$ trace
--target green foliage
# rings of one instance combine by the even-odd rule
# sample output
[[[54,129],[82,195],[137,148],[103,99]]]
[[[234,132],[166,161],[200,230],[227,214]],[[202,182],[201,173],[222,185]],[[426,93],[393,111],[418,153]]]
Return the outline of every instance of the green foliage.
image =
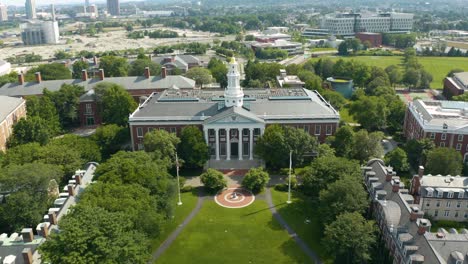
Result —
[[[429,138],[425,138],[418,141],[416,140],[408,140],[405,145],[404,148],[407,154],[408,159],[409,163],[414,167],[412,168],[416,168],[420,165],[425,164],[428,152],[433,149],[435,148],[434,142],[430,139]]]
[[[414,34],[398,34],[384,33],[382,37],[382,41],[384,45],[390,45],[395,47],[401,49],[409,48],[414,46],[416,42],[416,35]]]
[[[192,126],[187,126],[182,129],[180,136],[180,143],[178,147],[178,153],[181,159],[182,158],[184,162],[184,166],[191,167],[203,167],[206,162],[209,158],[209,148],[205,141],[202,131],[198,127]]]
[[[12,71],[11,73],[0,76],[0,87],[8,83],[12,83],[16,82],[18,77],[16,72]]]
[[[22,230],[20,228],[36,226],[41,220],[51,201],[55,197],[50,197],[48,192],[49,182],[53,179],[57,181],[62,178],[63,172],[56,166],[37,163],[31,163],[22,165],[11,165],[3,169],[0,178],[1,192],[13,192],[7,197],[6,202],[0,205],[0,220],[2,232],[12,232]]]
[[[13,127],[13,132],[11,136],[8,141],[8,147],[12,147],[27,143],[36,142],[42,145],[46,145],[52,136],[49,125],[47,121],[37,116],[33,116],[26,119],[24,118],[20,119]]]
[[[255,193],[261,192],[266,186],[268,183],[270,178],[268,172],[264,171],[262,167],[258,167],[260,168],[252,168],[247,172],[242,181],[242,186],[250,190]]]
[[[13,164],[18,165],[22,165],[27,163],[31,163],[39,159],[39,154],[41,147],[40,143],[35,142],[19,145],[9,149],[8,150],[3,157],[2,162],[2,166],[5,167]]]
[[[128,122],[129,115],[137,108],[137,104],[132,97],[122,86],[112,83],[100,83],[95,86],[95,91],[99,108],[102,114],[103,122],[107,124],[116,124],[120,126],[126,126]]]
[[[107,77],[120,77],[127,76],[129,68],[129,65],[126,59],[122,57],[112,56],[104,56],[100,58],[100,62],[99,67],[104,70],[104,72]]]
[[[452,148],[438,147],[440,148],[435,148],[431,150],[427,154],[427,159],[425,167],[426,171],[431,174],[435,175],[439,174],[444,175],[460,175],[462,171],[463,167],[462,159],[460,152]]]
[[[360,171],[359,164],[355,161],[344,158],[327,156],[323,157],[320,156],[312,162],[310,166],[305,167],[298,175],[302,181],[303,187],[303,191],[309,195],[314,197],[318,197],[320,191],[326,188],[330,184],[349,175],[359,175]]]
[[[276,77],[279,73],[279,70],[284,68],[284,66],[277,63],[260,63],[256,61],[254,62],[249,60],[244,69],[245,73],[245,77],[244,84],[248,84],[251,80],[257,80],[263,84],[269,81],[276,81]]]
[[[57,135],[61,132],[61,128],[59,118],[57,111],[53,102],[49,96],[44,96],[40,97],[36,96],[30,96],[26,98],[27,118],[36,117],[40,118],[46,122],[48,126],[49,131],[52,136]],[[47,90],[45,90],[45,91],[47,95]]]
[[[212,78],[210,70],[200,67],[195,67],[190,69],[189,69],[186,74],[186,77],[191,79],[195,80],[196,84],[201,86],[202,89],[204,84],[208,84],[212,82]]]
[[[352,150],[354,143],[354,132],[351,126],[341,126],[336,132],[334,136],[328,140],[331,142],[331,146],[335,149],[336,153],[337,156],[342,157],[348,157]]]
[[[67,176],[71,176],[76,170],[80,168],[84,165],[86,161],[81,158],[81,154],[78,150],[69,148],[65,145],[55,144],[57,143],[50,144],[50,143],[40,149],[39,153],[38,162],[55,165],[61,168]],[[69,180],[64,178],[60,182],[65,184]]]
[[[84,70],[88,70],[89,68],[89,63],[86,61],[78,60],[73,64],[72,77],[75,79],[81,79],[82,77],[82,71]]]
[[[128,127],[121,127],[117,125],[113,124],[104,125],[97,128],[95,133],[92,135],[91,139],[96,142],[100,149],[102,157],[106,159],[121,149],[122,144],[126,143],[130,139],[130,135]]]
[[[343,95],[338,92],[329,90],[325,90],[322,92],[322,96],[328,101],[329,101],[332,106],[338,110],[339,110],[346,104],[346,100]]]
[[[149,67],[150,73],[153,76],[157,76],[161,74],[161,66],[158,64],[152,61],[148,58],[144,58],[146,59],[138,59],[133,62],[130,66],[129,72],[128,75],[131,76],[143,76],[145,71],[145,67]]]
[[[148,242],[145,234],[134,230],[134,225],[131,220],[127,218],[125,214],[121,212],[110,212],[98,207],[82,207],[78,206],[62,219],[59,226],[61,232],[53,234],[45,243],[41,245],[40,250],[43,260],[53,263],[74,264],[83,264],[88,263],[92,264],[103,263],[146,263],[149,256],[147,246]]]
[[[70,59],[73,57],[72,54],[69,53],[64,51],[59,51],[55,52],[54,56],[57,60],[61,60]]]
[[[350,104],[349,111],[360,124],[364,128],[373,131],[382,129],[386,127],[388,112],[386,106],[386,102],[382,98],[374,96],[361,96],[355,101]]]
[[[95,177],[100,181],[105,183],[124,184],[138,184],[147,188],[150,190],[151,195],[167,195],[168,191],[172,186],[165,164],[161,164],[154,160],[152,158],[148,153],[142,151],[130,152],[120,151],[112,156],[111,158],[97,168],[95,172]]]
[[[370,260],[370,251],[372,247],[376,242],[376,227],[374,221],[368,221],[357,212],[353,212],[351,213],[344,213],[338,216],[336,220],[325,227],[323,243],[327,251],[336,257],[335,261],[338,263],[362,263]]]
[[[360,173],[356,173],[349,175],[342,175],[342,177],[334,182],[329,184],[326,189],[321,190],[319,194],[320,210],[319,208],[322,223],[330,223],[335,220],[337,216],[343,213],[350,213],[354,212],[363,213],[368,206],[367,193],[364,189],[361,181],[360,180]]]
[[[385,163],[393,167],[395,171],[401,172],[408,171],[409,169],[409,165],[406,152],[402,149],[398,147],[396,148],[385,155]]]
[[[228,70],[225,64],[220,60],[215,57],[213,57],[208,64],[208,69],[210,70],[211,74],[221,86],[221,88],[223,88],[227,87],[227,74]]]
[[[383,154],[384,154],[383,149],[381,142],[384,136],[382,132],[377,132],[369,133],[365,130],[361,130],[355,133],[354,141],[355,143],[351,152],[351,157],[361,162],[362,163],[366,162],[372,158],[382,158]]]
[[[200,176],[201,181],[204,185],[210,192],[214,193],[226,187],[227,186],[227,182],[222,173],[216,170],[210,168]]]
[[[51,92],[46,89],[44,90],[43,95],[44,98],[50,98],[50,101],[52,101],[57,111],[60,124],[64,128],[70,128],[79,125],[79,118],[78,114],[79,104],[79,97],[85,93],[84,87],[78,85],[72,84],[63,84],[59,90],[54,92]]]
[[[280,60],[284,59],[288,57],[288,53],[287,51],[275,48],[261,48],[263,49],[258,49],[255,54],[256,57],[260,59],[264,59],[268,60],[269,59]]]
[[[454,101],[461,101],[468,102],[468,93],[465,93],[457,96],[453,96],[451,99]]]
[[[42,80],[62,80],[71,79],[72,75],[69,69],[62,64],[60,63],[51,63],[47,64],[43,64],[36,67],[29,69],[25,77],[26,81],[35,81],[35,75],[36,71],[41,73]]]
[[[290,151],[293,151],[292,159],[294,166],[300,166],[303,162],[305,154],[316,150],[317,144],[317,139],[303,130],[288,126],[282,127],[278,125],[271,125],[266,128],[264,134],[259,138],[254,150],[256,154],[266,161],[268,165],[274,168],[288,167],[289,159],[288,159]]]
[[[137,184],[116,184],[99,182],[89,187],[80,197],[79,207],[96,207],[103,208],[107,211],[112,212],[121,212],[125,214],[125,218],[131,220],[134,224],[133,228],[137,230],[145,233],[153,237],[158,236],[161,231],[162,225],[164,221],[168,216],[169,212],[165,212],[163,208],[158,208],[157,196],[150,196],[150,191],[146,188]]]
[[[71,134],[67,134],[62,137],[53,139],[52,139],[48,145],[49,146],[56,146],[65,149],[70,149],[78,152],[81,159],[84,163],[89,162],[101,162],[101,154],[99,146],[96,141],[92,140],[92,139]]]
[[[145,151],[151,153],[155,159],[167,160],[169,164],[174,160],[178,144],[180,143],[180,139],[176,135],[175,133],[170,133],[165,130],[155,129],[145,134],[143,144],[144,142]]]

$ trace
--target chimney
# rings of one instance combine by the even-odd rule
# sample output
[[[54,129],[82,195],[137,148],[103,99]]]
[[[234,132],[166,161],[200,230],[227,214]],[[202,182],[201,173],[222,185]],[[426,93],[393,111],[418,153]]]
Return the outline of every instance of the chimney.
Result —
[[[388,183],[389,182],[391,181],[393,176],[394,176],[393,171],[391,168],[387,168],[386,171],[386,175],[385,179]]]
[[[21,72],[19,75],[18,73],[18,83],[21,85],[23,85],[25,81],[24,76]]]
[[[33,258],[31,248],[24,248],[22,251],[23,260],[25,264],[33,264]]]
[[[81,185],[82,183],[82,176],[80,174],[76,174],[74,177],[75,180],[77,185]]]
[[[144,71],[144,75],[146,78],[147,79],[151,78],[150,77],[150,68],[149,67],[145,67]]]
[[[166,67],[162,67],[161,70],[161,76],[164,80],[165,77],[166,79],[167,73]]]
[[[424,212],[420,210],[418,206],[412,206],[410,207],[411,211],[410,216],[410,221],[414,221],[413,222],[417,220],[418,218],[422,218],[424,216]]]
[[[68,184],[67,189],[68,187],[68,192],[70,196],[74,196],[75,195],[75,191],[74,186],[73,184]]]
[[[82,72],[82,81],[87,81],[88,79],[88,74],[86,69],[83,69]]]
[[[392,182],[392,191],[394,192],[398,192],[399,190],[400,184],[400,180],[398,179],[393,179]]]
[[[23,228],[21,232],[21,233],[23,240],[24,243],[32,242],[34,238],[33,232],[32,228]]]
[[[42,79],[41,74],[40,72],[36,72],[35,74],[35,78],[37,83],[41,83]]]
[[[94,56],[93,59],[94,64],[97,65],[98,65],[98,60],[97,56]]]
[[[421,219],[417,219],[416,223],[418,227],[418,229],[417,233],[420,235],[424,235],[425,233],[430,231],[431,224],[429,220],[427,219],[419,218]]]
[[[104,80],[105,76],[104,71],[103,69],[99,69],[98,75],[100,80]]]
[[[175,54],[171,56],[171,62],[175,62],[176,55]]]
[[[47,215],[49,216],[49,220],[50,224],[55,225],[58,223],[56,214],[55,212],[51,212]]]
[[[48,237],[49,228],[48,230],[49,223],[43,223],[41,226],[41,232],[43,237],[46,238]]]
[[[418,175],[419,179],[423,179],[422,178],[424,174],[424,167],[423,166],[419,166],[418,171]]]

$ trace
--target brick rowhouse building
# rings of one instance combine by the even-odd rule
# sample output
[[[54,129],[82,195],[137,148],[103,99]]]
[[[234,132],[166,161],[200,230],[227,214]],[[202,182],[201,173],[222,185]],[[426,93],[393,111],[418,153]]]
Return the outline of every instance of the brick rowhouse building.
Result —
[[[203,132],[205,139],[210,148],[212,160],[218,164],[222,161],[236,161],[235,165],[238,169],[244,161],[254,160],[253,148],[259,136],[263,134],[266,127],[273,124],[288,125],[300,128],[317,137],[320,142],[324,142],[327,136],[333,135],[338,128],[340,115],[318,92],[304,89],[242,89],[240,85],[240,76],[237,63],[234,58],[230,63],[227,76],[229,84],[225,90],[176,89],[172,88],[164,91],[154,93],[130,116],[129,121],[133,150],[140,150],[144,148],[143,143],[144,135],[153,129],[162,129],[179,134],[183,127],[190,125],[198,126]]]
[[[468,102],[452,101],[416,100],[410,103],[405,115],[404,126],[404,134],[407,139],[412,139],[419,140],[425,138],[431,139],[437,147],[447,147],[455,149],[461,153],[465,162],[467,161],[468,145]]]

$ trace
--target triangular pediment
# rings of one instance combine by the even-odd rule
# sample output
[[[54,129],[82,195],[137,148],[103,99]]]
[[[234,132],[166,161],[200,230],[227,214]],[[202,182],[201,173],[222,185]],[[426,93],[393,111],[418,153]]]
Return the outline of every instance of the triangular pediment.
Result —
[[[245,109],[238,107],[230,107],[219,113],[205,120],[204,124],[222,124],[249,123],[253,124],[254,123],[264,123],[264,120],[258,117],[254,114]]]

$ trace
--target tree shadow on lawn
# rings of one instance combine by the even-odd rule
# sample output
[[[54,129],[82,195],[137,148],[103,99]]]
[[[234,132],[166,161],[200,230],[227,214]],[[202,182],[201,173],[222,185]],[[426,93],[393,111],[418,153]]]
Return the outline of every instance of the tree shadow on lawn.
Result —
[[[287,203],[282,203],[282,204],[271,206],[273,207],[267,207],[263,209],[258,210],[244,215],[242,216],[245,217],[249,216],[254,215],[261,212],[266,210],[270,210],[270,208],[273,208]]]

